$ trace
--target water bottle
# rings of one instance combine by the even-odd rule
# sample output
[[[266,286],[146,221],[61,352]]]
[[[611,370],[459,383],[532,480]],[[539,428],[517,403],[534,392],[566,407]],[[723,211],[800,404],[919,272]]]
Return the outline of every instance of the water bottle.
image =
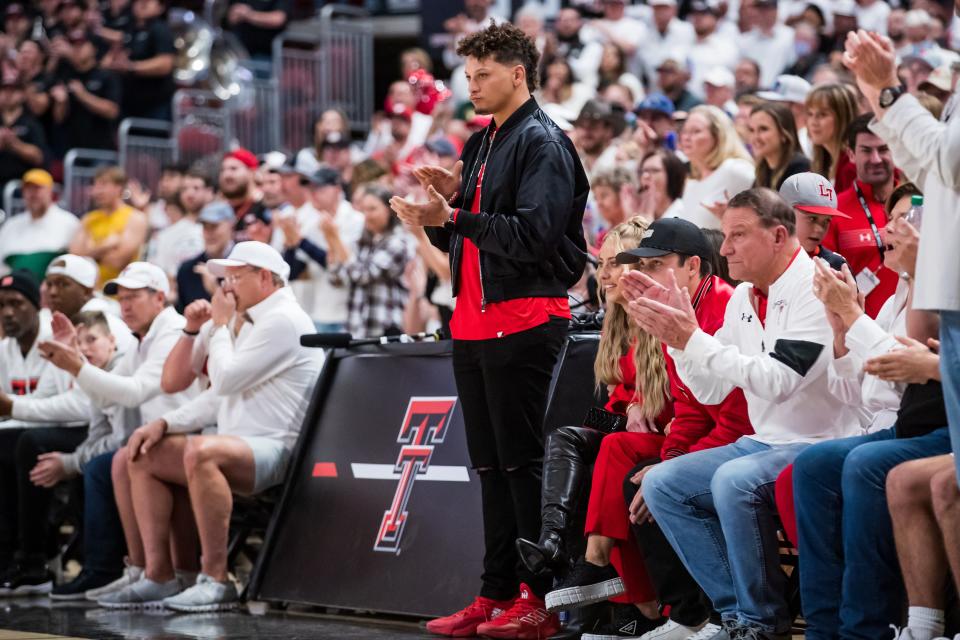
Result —
[[[904,220],[909,223],[918,230],[921,228],[923,211],[923,195],[913,195],[911,198],[911,207],[904,216]]]

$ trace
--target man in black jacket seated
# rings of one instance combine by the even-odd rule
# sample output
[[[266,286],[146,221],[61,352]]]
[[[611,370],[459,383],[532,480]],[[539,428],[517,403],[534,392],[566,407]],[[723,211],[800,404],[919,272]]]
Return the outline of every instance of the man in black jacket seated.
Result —
[[[486,635],[499,638],[548,637],[560,629],[557,617],[546,612],[541,598],[550,587],[549,578],[534,576],[520,564],[513,542],[519,537],[538,539],[540,527],[540,492],[543,451],[542,423],[552,371],[571,316],[566,291],[581,277],[587,255],[581,225],[589,184],[572,143],[540,109],[531,94],[536,88],[538,54],[533,42],[511,24],[493,25],[462,40],[457,53],[465,58],[471,100],[477,112],[494,116],[489,127],[472,135],[452,172],[438,167],[423,167],[414,172],[428,193],[429,202],[417,205],[396,197],[390,204],[405,223],[424,227],[434,245],[449,253],[456,306],[450,325],[454,341],[453,368],[463,410],[471,463],[480,476],[486,546],[481,594],[464,611],[428,623],[428,630],[445,635]]]

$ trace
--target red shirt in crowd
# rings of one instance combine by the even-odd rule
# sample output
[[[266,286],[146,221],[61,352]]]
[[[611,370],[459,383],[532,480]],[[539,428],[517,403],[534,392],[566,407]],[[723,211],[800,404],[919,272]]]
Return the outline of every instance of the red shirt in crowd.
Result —
[[[751,435],[753,431],[748,415],[746,401],[741,389],[735,388],[721,404],[707,405],[700,403],[683,383],[677,372],[675,363],[664,349],[673,403],[674,418],[662,447],[660,457],[664,460],[692,452],[730,444],[744,435]],[[712,335],[722,326],[727,303],[735,290],[716,275],[704,279],[694,295],[693,302],[699,326],[704,331]]]
[[[852,187],[857,175],[855,163],[850,159],[849,154],[845,151],[840,151],[840,157],[837,163],[836,178],[833,182],[836,193],[838,194]]]
[[[871,318],[875,318],[883,304],[895,291],[898,283],[898,274],[882,265],[881,254],[873,231],[862,206],[855,187],[859,187],[873,217],[876,226],[881,235],[881,242],[885,243],[884,230],[887,220],[884,204],[875,199],[872,187],[857,180],[855,185],[837,195],[838,209],[850,217],[846,219],[834,217],[822,243],[825,247],[838,253],[846,259],[853,275],[857,277],[865,268],[869,268],[880,281],[865,297],[865,311]]]
[[[464,237],[463,242],[459,276],[459,286],[455,309],[450,324],[451,336],[458,340],[485,340],[499,338],[531,329],[549,321],[550,316],[570,318],[571,314],[567,298],[519,298],[496,303],[484,302],[480,273],[480,261],[479,248],[469,239]],[[461,209],[455,210],[455,216],[480,214],[482,183],[486,164],[480,166],[477,185],[469,214]],[[491,145],[497,132],[495,128],[491,135]]]
[[[609,394],[605,409],[612,413],[625,414],[631,403],[642,403],[643,399],[636,387],[636,366],[634,345],[631,346],[627,353],[620,357],[619,364],[621,382],[617,384]],[[662,411],[654,420],[655,424],[663,430],[673,418],[673,403],[668,399]]]

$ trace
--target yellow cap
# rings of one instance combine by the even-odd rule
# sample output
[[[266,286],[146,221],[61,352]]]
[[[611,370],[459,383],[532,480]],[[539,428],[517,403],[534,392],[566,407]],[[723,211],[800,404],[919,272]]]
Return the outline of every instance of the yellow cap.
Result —
[[[42,169],[31,169],[24,174],[22,181],[25,184],[31,184],[39,186],[48,187],[53,186],[54,182],[52,175],[48,172]]]

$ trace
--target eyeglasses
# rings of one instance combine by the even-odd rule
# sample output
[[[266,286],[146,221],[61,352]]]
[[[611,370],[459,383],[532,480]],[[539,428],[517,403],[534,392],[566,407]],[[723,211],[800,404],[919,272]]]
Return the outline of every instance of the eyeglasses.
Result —
[[[260,269],[255,267],[249,267],[243,271],[236,273],[228,274],[223,277],[223,282],[230,284],[234,284],[240,280],[244,275],[260,271]]]

